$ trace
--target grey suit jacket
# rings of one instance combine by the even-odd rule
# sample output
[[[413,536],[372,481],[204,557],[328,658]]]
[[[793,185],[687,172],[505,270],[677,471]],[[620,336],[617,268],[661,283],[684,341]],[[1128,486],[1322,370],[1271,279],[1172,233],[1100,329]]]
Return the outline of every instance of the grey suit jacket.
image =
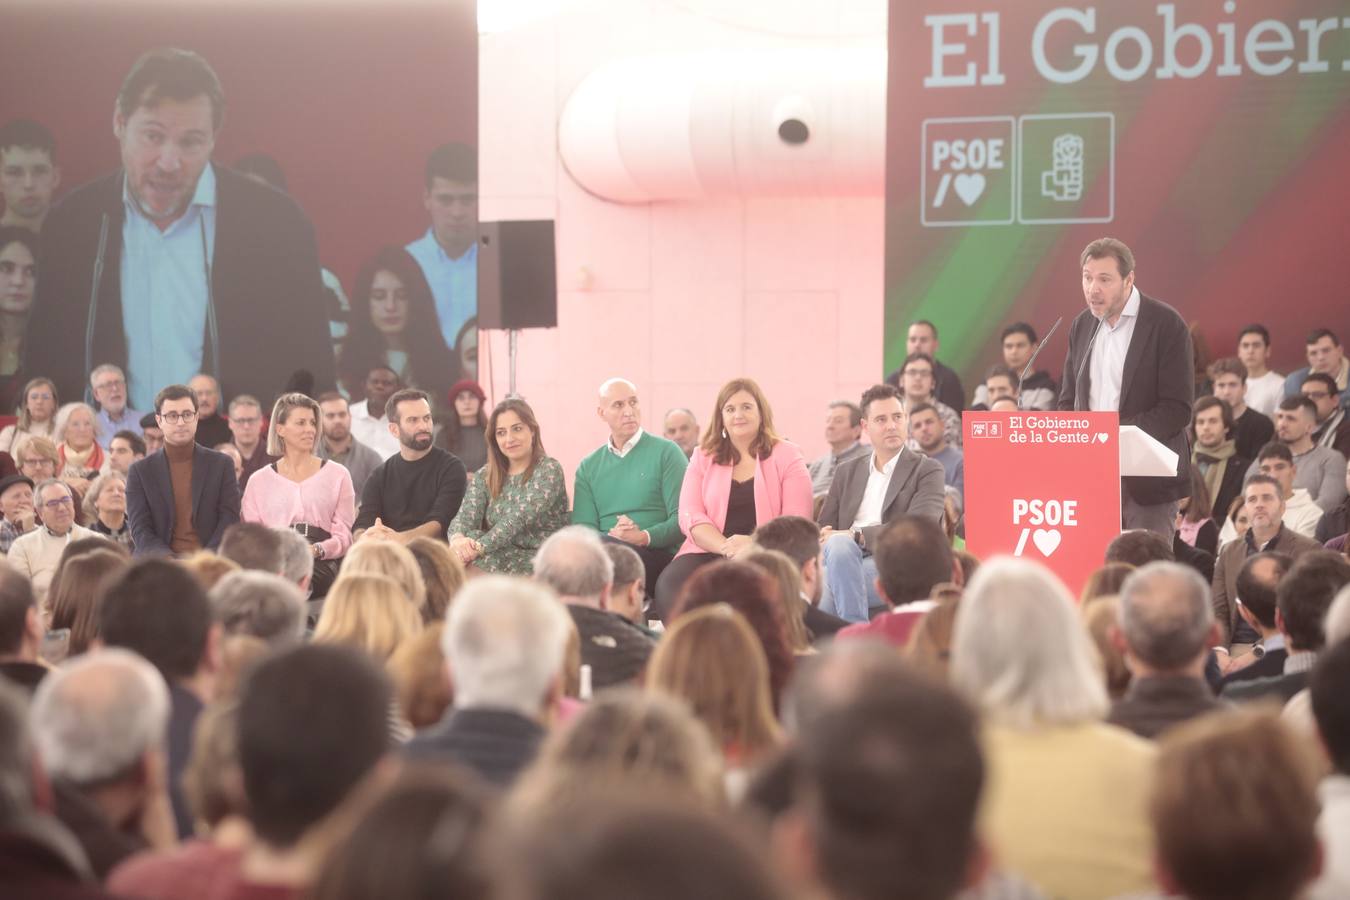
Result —
[[[944,511],[944,470],[941,463],[906,448],[897,460],[882,504],[882,525],[863,528],[864,540],[867,547],[874,546],[881,528],[898,517],[907,514],[930,518],[940,524]],[[851,528],[856,518],[869,478],[872,457],[871,453],[839,464],[818,518],[820,525],[842,530]]]

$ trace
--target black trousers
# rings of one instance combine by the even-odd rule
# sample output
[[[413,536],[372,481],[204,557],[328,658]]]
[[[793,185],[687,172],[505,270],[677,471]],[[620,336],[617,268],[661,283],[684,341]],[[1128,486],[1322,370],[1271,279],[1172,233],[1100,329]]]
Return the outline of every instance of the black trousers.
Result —
[[[680,556],[670,563],[660,577],[656,586],[655,598],[651,607],[651,613],[663,623],[667,623],[685,583],[699,568],[725,558],[719,553],[692,553]]]

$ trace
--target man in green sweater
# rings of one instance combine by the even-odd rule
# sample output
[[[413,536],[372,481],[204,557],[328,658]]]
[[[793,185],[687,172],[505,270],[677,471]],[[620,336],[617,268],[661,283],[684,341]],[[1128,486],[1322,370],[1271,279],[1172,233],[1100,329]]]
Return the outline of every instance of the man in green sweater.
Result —
[[[642,430],[640,406],[635,386],[624,378],[611,378],[600,385],[598,415],[611,429],[606,443],[582,460],[575,474],[573,523],[597,529],[604,539],[622,542],[632,547],[641,557],[646,568],[647,596],[654,596],[655,582],[685,537],[678,526],[679,495],[688,461],[677,443]]]

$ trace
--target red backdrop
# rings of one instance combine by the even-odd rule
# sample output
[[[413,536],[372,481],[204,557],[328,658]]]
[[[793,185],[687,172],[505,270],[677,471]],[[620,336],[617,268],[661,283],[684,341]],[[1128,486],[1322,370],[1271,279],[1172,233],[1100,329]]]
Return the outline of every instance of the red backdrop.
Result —
[[[423,164],[431,148],[448,141],[477,144],[477,33],[473,0],[444,0],[435,4],[405,0],[376,4],[291,2],[176,3],[54,0],[39,4],[9,4],[0,31],[0,118],[28,117],[46,124],[56,136],[63,192],[116,168],[120,162],[112,127],[114,100],[123,77],[142,51],[171,44],[200,52],[218,72],[227,97],[226,122],[216,141],[215,162],[229,164],[247,153],[266,152],[282,163],[292,193],[316,226],[321,261],[340,277],[348,291],[359,265],[383,243],[407,243],[429,227],[421,200]]]

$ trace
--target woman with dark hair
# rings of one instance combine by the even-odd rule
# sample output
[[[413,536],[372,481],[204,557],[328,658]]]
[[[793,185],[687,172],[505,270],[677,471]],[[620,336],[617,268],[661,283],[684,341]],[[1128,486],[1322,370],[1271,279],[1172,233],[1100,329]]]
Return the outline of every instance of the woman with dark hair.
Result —
[[[54,590],[50,599],[52,632],[68,631],[67,656],[74,656],[86,652],[99,634],[99,619],[104,591],[108,584],[128,568],[129,561],[127,557],[111,550],[96,550],[69,560],[62,568],[59,583],[53,582]]]
[[[513,396],[495,406],[486,431],[490,438],[487,463],[471,477],[462,504],[449,529],[451,549],[467,567],[471,565],[482,571],[531,575],[533,555],[548,536],[568,524],[570,516],[563,469],[558,461],[546,455],[535,415],[526,402]]]
[[[37,239],[34,233],[25,228],[17,226],[0,226],[0,409],[11,410],[16,402],[19,385],[16,381],[23,358],[23,342],[36,285],[37,271]]]
[[[739,378],[727,382],[718,393],[716,404],[698,448],[693,452],[682,486],[679,505],[679,524],[687,539],[657,581],[654,610],[662,619],[669,613],[683,583],[696,569],[722,558],[735,558],[749,549],[754,528],[784,514],[813,518],[812,482],[799,447],[777,436],[768,400],[753,379]]]
[[[460,458],[470,475],[487,463],[487,446],[485,432],[487,421],[483,406],[486,401],[486,395],[481,386],[473,380],[463,379],[452,385],[448,392],[453,414],[442,428],[437,438],[438,445]]]
[[[696,571],[684,585],[670,619],[674,624],[691,611],[718,604],[726,604],[741,614],[750,625],[763,649],[768,664],[772,706],[776,710],[792,674],[795,661],[781,602],[775,597],[776,585],[764,570],[748,562],[734,561],[720,561]]]
[[[444,397],[450,385],[459,379],[459,363],[444,342],[438,323],[433,297],[420,266],[404,248],[391,246],[382,249],[360,270],[353,295],[350,329],[339,358],[338,369],[343,386],[353,398],[364,397],[367,375],[373,367],[387,366],[398,375],[403,385],[419,387],[438,398]]]

